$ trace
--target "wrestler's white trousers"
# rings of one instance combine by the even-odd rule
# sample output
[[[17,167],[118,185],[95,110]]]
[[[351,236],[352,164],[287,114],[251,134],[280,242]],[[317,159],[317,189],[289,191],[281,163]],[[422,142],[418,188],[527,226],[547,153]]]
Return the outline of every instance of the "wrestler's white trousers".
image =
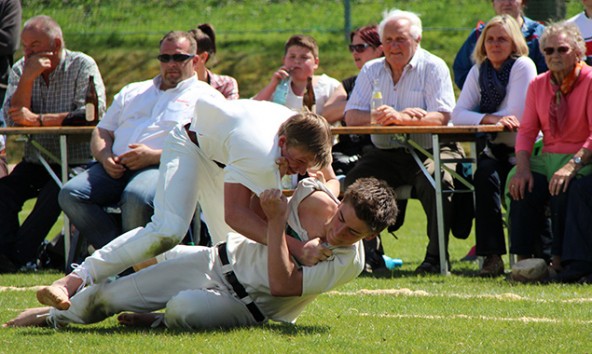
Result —
[[[85,288],[71,298],[71,307],[65,311],[50,309],[50,319],[60,327],[71,323],[87,324],[97,322],[122,311],[151,312],[165,308],[164,323],[170,328],[201,329],[256,325],[257,323],[245,305],[233,295],[231,288],[222,275],[221,265],[215,247],[191,246],[191,252],[144,269],[137,273],[110,281],[105,281]]]
[[[154,203],[154,214],[150,222],[143,228],[136,228],[116,238],[111,242],[88,257],[74,272],[88,283],[100,282],[138,263],[160,254],[176,246],[185,236],[196,208],[197,202],[201,205],[205,220],[211,235],[213,244],[223,241],[232,229],[224,222],[224,180],[223,169],[206,157],[203,153],[189,138],[183,126],[179,125],[168,136],[162,152],[157,186]]]

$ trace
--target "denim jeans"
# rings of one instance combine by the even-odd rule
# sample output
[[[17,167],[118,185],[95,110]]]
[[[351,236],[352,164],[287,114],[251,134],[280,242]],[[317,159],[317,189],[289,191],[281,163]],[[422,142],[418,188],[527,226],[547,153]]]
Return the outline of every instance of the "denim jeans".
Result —
[[[147,224],[153,213],[153,203],[158,177],[158,166],[151,166],[135,171],[126,171],[121,178],[115,179],[108,175],[100,163],[95,163],[86,170],[75,177],[65,184],[59,195],[59,202],[62,209],[91,245],[96,248],[102,247],[122,233]],[[104,206],[119,206],[121,210],[121,224],[104,210]]]

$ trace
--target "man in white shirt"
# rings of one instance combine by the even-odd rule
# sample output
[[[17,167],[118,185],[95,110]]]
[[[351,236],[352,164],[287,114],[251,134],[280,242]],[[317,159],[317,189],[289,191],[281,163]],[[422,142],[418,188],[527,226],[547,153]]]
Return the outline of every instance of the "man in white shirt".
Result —
[[[357,78],[356,84],[345,109],[345,119],[348,126],[369,125],[371,116],[370,109],[373,85],[378,85],[381,91],[384,104],[376,109],[376,123],[380,125],[436,126],[447,125],[455,100],[449,69],[444,61],[420,47],[422,24],[418,16],[410,12],[398,10],[393,10],[385,16],[379,26],[379,32],[385,57],[372,60],[365,64]],[[346,176],[345,185],[350,185],[358,178],[372,176],[386,181],[393,188],[403,185],[412,185],[427,215],[427,230],[429,241],[424,262],[416,269],[417,273],[439,273],[439,256],[449,257],[439,254],[435,190],[414,159],[397,137],[392,135],[371,135],[372,141],[376,148],[366,153]],[[441,158],[458,158],[462,156],[455,144],[441,146]],[[425,149],[430,150],[432,146],[430,135],[412,134],[409,136]],[[444,198],[446,240],[447,244],[449,227],[447,222],[450,217],[450,198]],[[434,174],[434,162],[425,156],[423,163],[430,173]],[[443,183],[449,187],[453,184],[449,173],[444,173]]]
[[[196,78],[192,64],[196,59],[196,43],[194,37],[185,32],[178,31],[165,34],[160,45],[160,75],[150,80],[128,84],[116,95],[114,101],[92,134],[91,150],[97,162],[88,169],[71,180],[64,186],[59,195],[60,206],[91,245],[97,249],[102,247],[122,233],[147,224],[153,213],[153,201],[159,174],[159,163],[165,139],[176,125],[189,123],[194,113],[196,98],[206,96],[221,97],[218,91]],[[121,226],[103,207],[117,205],[121,208]]]

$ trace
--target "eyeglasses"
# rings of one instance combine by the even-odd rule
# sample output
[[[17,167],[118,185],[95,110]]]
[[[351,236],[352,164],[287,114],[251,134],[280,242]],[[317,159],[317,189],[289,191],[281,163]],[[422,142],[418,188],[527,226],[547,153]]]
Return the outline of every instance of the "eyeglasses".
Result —
[[[171,61],[171,60],[175,62],[183,62],[194,57],[195,57],[195,55],[187,54],[161,54],[157,56],[157,59],[162,63],[167,63]]]
[[[561,46],[556,48],[552,47],[548,47],[543,49],[543,52],[547,55],[549,56],[554,54],[556,50],[559,54],[564,54],[568,52],[570,49],[570,47],[566,46]]]
[[[366,43],[361,43],[363,44],[351,44],[348,46],[349,50],[349,51],[353,53],[355,50],[355,52],[360,53],[364,52],[368,47],[372,47],[370,45]]]

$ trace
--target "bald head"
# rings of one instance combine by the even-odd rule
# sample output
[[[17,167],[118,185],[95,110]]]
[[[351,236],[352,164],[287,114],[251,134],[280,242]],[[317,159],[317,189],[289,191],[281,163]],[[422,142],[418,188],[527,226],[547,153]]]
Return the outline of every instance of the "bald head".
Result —
[[[52,18],[48,16],[44,15],[40,15],[31,18],[26,21],[23,27],[23,32],[30,30],[38,31],[46,34],[51,40],[59,39],[64,48],[64,43],[63,36],[61,28],[57,22]]]
[[[49,61],[50,65],[45,65],[46,69],[43,75],[47,75],[55,69],[59,64],[61,59],[64,54],[64,42],[60,26],[49,16],[40,15],[32,18],[26,21],[21,36],[21,41],[25,59],[28,60],[35,60],[41,63]]]

